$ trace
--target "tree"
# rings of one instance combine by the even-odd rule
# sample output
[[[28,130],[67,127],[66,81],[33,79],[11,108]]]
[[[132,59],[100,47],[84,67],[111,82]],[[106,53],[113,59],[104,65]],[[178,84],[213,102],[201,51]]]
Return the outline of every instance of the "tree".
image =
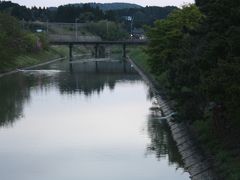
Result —
[[[120,24],[113,22],[105,20],[102,21],[96,22],[97,23],[93,22],[88,23],[87,27],[88,31],[96,35],[101,37],[102,39],[109,40],[118,40],[126,38],[128,35],[128,33],[122,28],[121,24]]]
[[[1,55],[0,62],[0,69],[2,69],[14,63],[14,57],[15,57],[20,53],[21,49],[21,33],[20,26],[17,20],[9,15],[0,13],[0,57]]]
[[[204,99],[199,91],[198,84],[200,80],[200,74],[197,62],[194,56],[194,51],[192,48],[195,43],[196,38],[190,35],[194,34],[197,28],[199,28],[201,22],[203,21],[204,17],[197,7],[194,5],[188,5],[180,9],[176,10],[165,19],[156,21],[154,27],[148,28],[148,38],[151,40],[147,52],[150,58],[148,62],[152,71],[156,76],[159,82],[178,103],[177,109],[179,118],[183,119],[189,122],[197,119],[203,112],[205,103]]]
[[[48,45],[43,36],[38,36],[35,34],[22,30],[18,20],[15,18],[7,14],[1,13],[0,14],[0,58],[0,69],[1,71],[6,70],[14,65],[15,65],[15,61],[16,57],[22,53],[30,53],[39,51],[43,49],[47,49]]]
[[[209,1],[199,0],[195,0],[200,9],[206,16],[206,20],[203,27],[201,29],[203,35],[201,37],[201,44],[198,55],[201,61],[203,88],[209,101],[213,102],[217,105],[224,106],[225,119],[221,118],[214,121],[228,121],[224,123],[221,123],[221,127],[216,127],[218,134],[226,134],[227,128],[232,127],[230,134],[234,135],[239,134],[240,123],[239,119],[240,113],[240,100],[238,95],[240,91],[240,19],[240,2],[233,0],[222,0],[218,1],[214,0]]]

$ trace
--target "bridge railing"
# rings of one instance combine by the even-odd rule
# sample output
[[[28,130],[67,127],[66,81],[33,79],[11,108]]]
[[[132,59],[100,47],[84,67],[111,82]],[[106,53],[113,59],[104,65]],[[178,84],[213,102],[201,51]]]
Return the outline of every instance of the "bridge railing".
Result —
[[[46,37],[48,37],[48,41],[53,42],[77,42],[81,41],[90,42],[101,41],[101,38],[98,36],[86,36],[88,35],[82,36],[66,35],[58,35],[50,34]]]

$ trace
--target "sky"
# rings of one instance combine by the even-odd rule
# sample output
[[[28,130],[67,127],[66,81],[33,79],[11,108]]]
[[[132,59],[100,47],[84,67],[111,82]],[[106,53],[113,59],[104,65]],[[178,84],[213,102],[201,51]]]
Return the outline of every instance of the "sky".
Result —
[[[12,2],[19,3],[17,4],[24,5],[29,7],[33,6],[50,7],[62,5],[66,4],[77,3],[86,3],[90,2],[105,3],[120,2],[124,2],[138,4],[144,6],[148,5],[149,6],[166,6],[170,5],[177,6],[181,6],[187,3],[194,3],[194,0],[121,0],[117,1],[109,0],[70,0],[40,0],[36,1],[30,0],[12,0]]]

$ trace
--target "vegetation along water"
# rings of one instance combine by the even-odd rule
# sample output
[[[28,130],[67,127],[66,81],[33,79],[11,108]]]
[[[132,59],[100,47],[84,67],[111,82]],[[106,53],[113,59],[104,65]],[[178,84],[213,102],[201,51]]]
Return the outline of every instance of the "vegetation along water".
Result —
[[[240,95],[240,2],[236,0],[196,0],[194,4],[185,5],[180,8],[172,6],[162,7],[143,6],[122,3],[112,4],[71,4],[48,8],[23,6],[9,1],[0,1],[0,74],[17,69],[18,73],[0,78],[0,112],[1,174],[4,179],[63,179],[67,177],[89,179],[100,177],[104,179],[189,179],[187,171],[184,167],[183,160],[179,154],[166,122],[158,120],[158,113],[151,108],[154,99],[148,91],[148,87],[135,72],[128,63],[119,62],[119,56],[113,55],[121,51],[119,46],[111,46],[101,45],[101,54],[107,62],[97,62],[93,57],[90,63],[81,55],[86,54],[90,56],[96,54],[95,45],[73,46],[75,63],[70,63],[66,60],[24,71],[25,67],[68,56],[68,46],[51,45],[51,39],[60,38],[65,41],[144,41],[149,43],[143,47],[127,47],[129,56],[153,79],[158,89],[173,105],[175,123],[183,123],[188,130],[202,152],[210,162],[216,174],[216,179],[240,180],[240,120]]]

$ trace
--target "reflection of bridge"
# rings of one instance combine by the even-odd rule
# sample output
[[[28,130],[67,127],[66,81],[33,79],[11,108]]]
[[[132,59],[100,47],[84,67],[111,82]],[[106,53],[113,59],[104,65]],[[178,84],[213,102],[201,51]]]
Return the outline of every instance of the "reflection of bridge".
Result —
[[[126,46],[129,45],[143,45],[147,44],[147,41],[145,40],[133,40],[115,41],[106,41],[89,39],[79,40],[78,39],[72,40],[64,40],[60,39],[58,40],[54,39],[56,40],[50,40],[50,43],[53,45],[68,45],[69,47],[69,53],[70,61],[72,58],[72,51],[73,45],[94,45],[95,51],[95,58],[99,57],[98,56],[98,52],[100,44],[101,45],[122,45],[123,49],[123,57],[126,58]]]
[[[131,66],[127,61],[105,61],[97,62],[99,61],[83,63],[79,61],[74,61],[70,63],[65,62],[66,64],[65,68],[69,67],[69,72],[65,71],[59,74],[59,88],[62,94],[63,93],[71,94],[76,92],[83,93],[86,97],[94,93],[100,93],[106,87],[113,89],[117,83],[124,81],[133,82],[141,81],[141,79],[137,72]]]

